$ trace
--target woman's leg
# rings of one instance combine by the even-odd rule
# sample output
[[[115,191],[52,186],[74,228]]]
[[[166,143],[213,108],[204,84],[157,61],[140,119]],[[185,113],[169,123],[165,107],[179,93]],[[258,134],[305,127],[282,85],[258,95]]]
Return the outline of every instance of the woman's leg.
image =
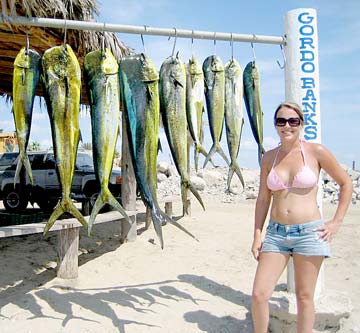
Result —
[[[295,254],[293,256],[295,277],[296,295],[297,301],[298,321],[297,325],[298,329],[297,333],[312,333],[315,319],[314,294],[316,283],[320,268],[323,261],[323,256],[306,256]]]
[[[261,252],[258,265],[254,281],[252,297],[252,316],[254,329],[254,333],[264,333],[268,332],[269,312],[268,302],[272,294],[278,280],[285,268],[289,259],[289,254],[276,252]]]

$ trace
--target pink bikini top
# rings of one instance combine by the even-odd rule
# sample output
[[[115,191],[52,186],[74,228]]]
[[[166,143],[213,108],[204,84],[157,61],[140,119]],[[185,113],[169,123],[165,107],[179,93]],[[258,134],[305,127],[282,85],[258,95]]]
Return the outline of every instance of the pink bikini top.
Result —
[[[308,166],[307,166],[304,149],[302,141],[300,141],[300,147],[304,162],[304,166],[295,176],[292,182],[291,186],[286,186],[282,180],[278,175],[275,170],[275,166],[280,148],[279,148],[277,152],[273,163],[272,168],[268,175],[267,180],[267,186],[271,191],[275,191],[293,188],[298,188],[302,189],[314,187],[317,183],[318,180],[316,175],[312,169]]]

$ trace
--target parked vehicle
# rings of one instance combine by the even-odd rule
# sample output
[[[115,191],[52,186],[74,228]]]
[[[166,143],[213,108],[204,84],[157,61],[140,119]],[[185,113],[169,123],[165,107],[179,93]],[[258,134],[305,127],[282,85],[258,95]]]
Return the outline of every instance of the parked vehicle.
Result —
[[[32,204],[37,203],[40,208],[45,212],[49,212],[53,210],[61,196],[61,190],[56,171],[55,165],[55,161],[53,152],[28,152],[29,158],[32,168],[33,173],[34,185],[31,185],[28,177],[23,170],[19,181],[14,188],[14,178],[18,153],[4,153],[0,158],[0,200],[3,200],[4,207],[8,211],[15,212],[26,208],[29,202]],[[99,186],[96,181],[93,163],[92,156],[86,152],[78,152],[77,157],[72,187],[72,199],[82,203],[83,215],[89,215],[99,192]],[[109,189],[119,201],[121,196],[121,171],[113,168],[109,183]]]

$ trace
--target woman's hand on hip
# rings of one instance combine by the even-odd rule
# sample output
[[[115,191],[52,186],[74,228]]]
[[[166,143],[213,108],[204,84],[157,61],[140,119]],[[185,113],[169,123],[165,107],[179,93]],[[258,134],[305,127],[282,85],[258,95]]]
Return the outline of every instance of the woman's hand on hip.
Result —
[[[262,243],[261,238],[254,238],[253,245],[252,243],[251,251],[254,257],[258,262],[259,259],[260,252],[262,245]]]

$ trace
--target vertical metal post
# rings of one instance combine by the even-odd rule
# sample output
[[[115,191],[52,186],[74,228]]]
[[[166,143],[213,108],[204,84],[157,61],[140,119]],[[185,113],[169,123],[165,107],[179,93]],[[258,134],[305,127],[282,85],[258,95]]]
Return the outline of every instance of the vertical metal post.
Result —
[[[302,108],[305,118],[304,131],[303,135],[305,140],[313,142],[321,143],[320,104],[320,94],[318,48],[317,14],[315,9],[307,8],[299,8],[286,13],[285,17],[284,28],[286,39],[286,44],[284,48],[286,60],[285,69],[285,95],[286,101],[290,101],[298,103]],[[293,262],[288,263],[287,287],[289,292],[295,292]],[[318,279],[315,292],[315,297],[319,296],[323,288],[324,282],[323,269],[321,269]],[[322,214],[322,179],[320,176],[318,186],[318,195],[317,199],[319,208]]]

